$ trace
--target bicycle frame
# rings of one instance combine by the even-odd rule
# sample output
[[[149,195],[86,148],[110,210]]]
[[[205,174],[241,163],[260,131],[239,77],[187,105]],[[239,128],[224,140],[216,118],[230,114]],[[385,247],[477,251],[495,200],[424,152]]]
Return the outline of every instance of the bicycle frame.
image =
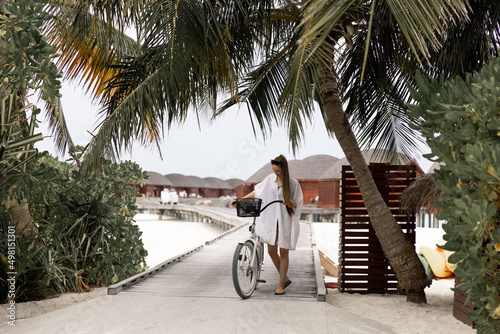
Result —
[[[258,269],[259,276],[260,276],[260,269],[262,265],[264,256],[264,245],[260,238],[255,232],[256,217],[255,216],[252,224],[249,228],[249,229],[251,233],[250,237],[246,240],[244,241],[251,241],[254,245],[251,259],[250,264],[252,265],[255,263],[256,259],[260,259],[259,263],[256,264]],[[258,276],[256,281],[261,282],[259,277]],[[264,282],[261,283],[265,283],[265,280]]]
[[[261,211],[257,206],[257,210],[254,206],[249,206],[250,210],[242,214],[243,217],[247,217],[246,213],[250,213],[254,217],[253,222],[249,228],[250,236],[237,245],[233,258],[233,265],[232,269],[233,273],[233,283],[237,293],[241,298],[245,299],[250,297],[256,288],[258,283],[265,283],[265,280],[260,280],[260,275],[264,257],[264,245],[260,237],[256,233],[256,217],[271,204],[281,202],[280,199],[267,204]]]

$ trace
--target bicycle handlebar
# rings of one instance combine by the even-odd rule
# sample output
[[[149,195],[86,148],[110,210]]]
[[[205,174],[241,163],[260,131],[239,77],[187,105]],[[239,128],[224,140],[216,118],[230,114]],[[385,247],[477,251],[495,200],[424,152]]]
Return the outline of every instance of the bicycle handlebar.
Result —
[[[236,207],[237,211],[239,217],[259,217],[261,212],[265,210],[269,205],[276,203],[281,203],[284,201],[277,200],[267,203],[261,210],[262,199],[258,198],[249,198],[247,199],[243,198],[240,205],[240,200],[235,200],[230,204]],[[245,203],[245,205],[242,204]]]
[[[263,212],[266,208],[272,204],[277,203],[281,203],[284,201],[280,200],[277,200],[273,201],[265,205],[260,211],[261,212]]]

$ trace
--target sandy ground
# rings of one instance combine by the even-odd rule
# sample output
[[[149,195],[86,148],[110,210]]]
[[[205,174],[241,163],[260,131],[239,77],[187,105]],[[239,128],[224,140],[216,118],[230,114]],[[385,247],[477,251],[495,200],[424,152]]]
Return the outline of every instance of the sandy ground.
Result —
[[[381,322],[392,327],[397,334],[425,334],[429,333],[440,334],[473,334],[475,330],[454,318],[452,314],[453,293],[449,289],[453,281],[448,279],[433,282],[432,286],[426,290],[428,303],[420,305],[405,302],[405,296],[387,295],[340,294],[336,289],[329,289],[326,302],[355,314]],[[107,288],[98,288],[86,293],[67,293],[47,300],[22,303],[17,303],[17,319],[34,317],[90,299],[107,294]],[[7,312],[6,305],[2,305],[0,312],[3,320],[0,324],[0,328],[7,326]]]
[[[390,295],[381,295],[341,294],[335,289],[329,289],[326,302],[350,312],[365,317],[373,319],[393,327],[395,332],[403,334],[442,333],[466,334],[475,333],[475,330],[455,319],[452,314],[453,293],[450,289],[453,285],[453,279],[433,280],[431,287],[426,289],[428,304],[419,305],[405,302],[406,296]],[[93,298],[107,294],[107,288],[98,288],[86,293],[67,293],[47,300],[22,303],[16,305],[16,315],[18,319],[35,317],[39,315],[59,309]],[[329,236],[318,241],[318,247],[333,258],[338,254],[338,249],[326,246],[338,243],[338,237],[335,233],[337,228],[334,224],[315,224],[316,236]],[[426,229],[420,232],[421,240],[417,231],[417,246],[424,244],[431,246],[440,238],[442,232],[436,229]],[[7,326],[7,320],[8,311],[6,305],[0,305],[0,313],[1,319],[0,328]],[[335,278],[326,276],[327,280],[334,281]]]
[[[333,305],[355,314],[381,322],[394,328],[395,331],[400,334],[425,334],[429,333],[438,334],[446,334],[450,333],[459,334],[468,334],[477,333],[474,329],[457,320],[452,314],[453,306],[453,292],[449,289],[454,283],[454,279],[445,279],[441,280],[434,280],[430,288],[426,288],[427,304],[414,304],[406,302],[406,296],[390,295],[377,295],[375,294],[367,295],[339,293],[337,290],[329,290],[326,301]]]
[[[430,287],[426,288],[427,304],[414,304],[406,302],[406,296],[369,294],[371,295],[340,293],[335,289],[329,289],[326,302],[353,313],[382,322],[393,327],[398,334],[421,334],[425,333],[442,334],[448,333],[463,334],[475,333],[476,331],[453,317],[453,306],[454,292],[450,290],[454,285],[454,278],[434,280]],[[338,224],[330,223],[313,223],[315,236],[318,248],[336,262],[338,255],[338,249],[339,231]],[[436,243],[442,238],[444,231],[440,228],[416,228],[416,249],[419,250],[421,246],[435,247]],[[325,276],[325,281],[337,281],[334,277]]]
[[[19,303],[16,303],[16,318],[19,319],[31,318],[53,311],[60,309],[94,298],[105,295],[107,295],[107,287],[103,287],[99,288],[95,288],[89,292],[75,293],[66,293],[49,298],[44,300]],[[6,304],[2,304],[0,311],[2,321],[0,323],[0,329],[8,325],[8,312]]]

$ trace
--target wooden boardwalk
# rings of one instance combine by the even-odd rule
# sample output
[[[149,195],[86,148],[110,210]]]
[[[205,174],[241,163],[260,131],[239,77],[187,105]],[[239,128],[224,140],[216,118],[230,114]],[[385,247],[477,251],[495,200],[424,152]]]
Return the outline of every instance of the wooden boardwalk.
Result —
[[[249,235],[248,228],[245,226],[232,233],[225,236],[212,244],[204,246],[201,250],[195,252],[149,278],[132,286],[120,293],[133,294],[151,294],[156,296],[181,297],[241,298],[235,292],[232,281],[232,260],[234,251],[238,243],[243,240]],[[318,298],[315,268],[313,257],[313,248],[311,242],[311,226],[307,223],[301,223],[301,231],[296,251],[290,251],[290,265],[288,275],[293,282],[286,290],[286,294],[282,296],[275,296],[273,292],[279,280],[278,273],[266,251],[261,279],[265,279],[267,283],[260,283],[251,298],[270,299],[316,300]]]

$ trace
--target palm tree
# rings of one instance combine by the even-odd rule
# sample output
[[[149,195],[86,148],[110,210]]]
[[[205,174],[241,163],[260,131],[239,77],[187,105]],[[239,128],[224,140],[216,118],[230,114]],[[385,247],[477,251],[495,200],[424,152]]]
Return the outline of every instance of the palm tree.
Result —
[[[364,198],[372,224],[386,254],[400,281],[400,286],[407,294],[410,301],[422,301],[424,296],[419,290],[418,284],[426,284],[418,259],[412,255],[407,243],[397,230],[388,211],[383,206],[382,199],[375,191],[375,185],[364,168],[362,159],[353,144],[353,139],[350,143],[342,143],[351,133],[346,115],[357,122],[357,126],[362,130],[360,138],[369,144],[373,143],[376,133],[382,132],[392,120],[405,121],[406,103],[410,102],[407,84],[414,84],[414,76],[417,69],[425,72],[430,76],[443,73],[449,76],[464,75],[466,71],[477,70],[486,63],[489,57],[498,55],[498,46],[500,13],[493,3],[486,1],[473,1],[467,9],[470,20],[460,20],[464,13],[453,21],[442,22],[440,16],[444,13],[451,18],[451,12],[461,10],[460,6],[454,7],[439,6],[441,14],[434,15],[430,10],[422,23],[418,22],[423,32],[428,30],[423,27],[442,24],[446,34],[433,36],[425,43],[443,47],[425,48],[417,49],[418,36],[411,37],[412,33],[418,30],[407,27],[405,18],[397,17],[404,13],[418,17],[409,3],[399,10],[394,2],[373,2],[368,14],[356,22],[368,23],[370,29],[345,37],[352,44],[352,48],[343,53],[339,61],[338,74],[339,90],[335,85],[335,72],[326,67],[319,81],[321,100],[329,122],[352,167]],[[323,21],[325,9],[318,6],[306,14],[305,21],[310,20],[313,25]],[[330,21],[326,25],[310,32],[311,36],[325,35],[332,31],[331,26],[336,24]],[[346,102],[346,114],[341,110],[339,101]],[[405,142],[408,137],[403,134],[402,139],[391,138]],[[402,280],[402,273],[409,279]],[[386,247],[397,243],[397,247]],[[382,143],[387,142],[382,138]]]
[[[102,80],[94,86],[102,103],[104,119],[87,151],[87,159],[97,162],[101,153],[113,156],[137,138],[144,144],[158,143],[164,122],[168,125],[183,121],[193,106],[197,112],[216,109],[218,93],[229,92],[233,98],[225,107],[235,102],[246,101],[259,127],[270,128],[275,122],[287,125],[293,147],[299,143],[304,122],[310,119],[314,101],[318,101],[326,123],[341,145],[360,185],[375,230],[387,256],[399,279],[401,290],[407,294],[410,301],[425,302],[424,288],[428,282],[417,256],[405,238],[377,190],[361,154],[350,122],[354,122],[356,129],[370,129],[360,135],[365,143],[372,143],[374,138],[381,143],[407,153],[412,151],[411,134],[405,125],[404,102],[407,97],[402,82],[414,75],[411,69],[434,66],[440,45],[447,45],[449,34],[438,34],[460,25],[468,9],[462,1],[433,0],[421,1],[406,0],[354,1],[280,1],[276,8],[274,1],[229,0],[225,1],[136,1],[123,12],[107,2],[103,11],[83,4],[78,16],[60,15],[70,27],[82,23],[75,18],[88,17],[90,21],[113,23],[120,11],[127,19],[119,21],[117,32],[124,22],[137,23],[142,46],[140,51],[119,52],[118,42],[112,47],[113,53],[100,53],[94,47],[96,41],[113,35],[117,31],[108,29],[108,33],[80,35],[77,40],[88,38],[92,41],[85,44],[86,55],[75,51],[81,47],[71,42],[67,47],[74,47],[72,60],[82,56],[79,66],[92,69],[90,78],[112,78],[104,90]],[[373,60],[385,59],[386,75],[380,75],[380,69]],[[383,128],[390,129],[389,136],[375,136]],[[117,59],[119,63],[111,67],[105,67],[107,61]],[[344,72],[338,64],[350,65],[351,72]],[[356,78],[358,85],[344,81],[348,77]],[[106,61],[90,61],[110,54]],[[112,71],[97,75],[99,70]],[[255,65],[259,65],[256,70],[249,71]],[[385,43],[393,43],[388,49]]]

